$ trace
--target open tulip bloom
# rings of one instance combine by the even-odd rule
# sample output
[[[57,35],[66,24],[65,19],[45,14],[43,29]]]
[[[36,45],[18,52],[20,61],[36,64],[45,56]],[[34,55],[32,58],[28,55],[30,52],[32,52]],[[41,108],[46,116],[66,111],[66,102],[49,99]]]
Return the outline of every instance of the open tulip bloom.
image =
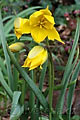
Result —
[[[65,43],[61,40],[59,35],[54,26],[55,22],[54,23],[54,19],[51,12],[49,11],[48,7],[45,9],[43,9],[35,12],[31,15],[29,19],[24,19],[19,17],[15,19],[14,24],[15,29],[15,33],[18,39],[20,38],[22,34],[27,34],[31,33],[31,35],[35,42],[36,41],[38,43],[42,42],[47,36],[49,38],[47,39],[54,41],[54,39],[55,39],[64,44]]]
[[[40,46],[37,46],[33,47],[31,51],[29,53],[24,63],[23,67],[29,67],[29,70],[35,69],[36,67],[40,66],[40,68],[42,68],[41,65],[47,60],[48,56],[47,50]]]

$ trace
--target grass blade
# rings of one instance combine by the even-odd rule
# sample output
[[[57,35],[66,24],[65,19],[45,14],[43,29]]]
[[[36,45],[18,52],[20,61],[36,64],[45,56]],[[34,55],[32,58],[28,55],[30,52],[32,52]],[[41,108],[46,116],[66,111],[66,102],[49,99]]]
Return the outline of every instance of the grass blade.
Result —
[[[35,103],[35,95],[31,89],[30,92],[29,102],[29,106],[31,113],[30,111],[31,120],[35,120],[36,118],[36,114],[34,113]],[[30,70],[30,74],[31,78],[35,84],[35,74],[33,69],[31,72]]]
[[[1,40],[4,53],[6,62],[7,69],[8,75],[8,79],[9,77],[8,81],[9,85],[12,91],[14,88],[12,87],[14,87],[12,74],[11,71],[10,60],[7,52],[6,45],[7,43],[6,42],[5,35],[2,22],[1,13],[1,9],[0,12],[0,36]]]
[[[12,108],[11,109],[10,120],[17,120],[21,115],[24,111],[24,104],[22,107],[19,103],[19,99],[20,99],[21,92],[17,91],[15,93],[14,91],[13,97]]]
[[[12,99],[13,94],[10,88],[7,84],[5,80],[4,79],[3,75],[1,71],[1,68],[0,71],[0,81],[3,87],[11,99]]]
[[[78,42],[79,36],[80,24],[80,20],[78,19],[76,31],[74,41],[71,52],[70,51],[70,55],[66,66],[65,71],[62,82],[63,87],[64,86],[61,91],[61,94],[60,94],[56,108],[56,116],[57,116],[56,120],[60,119],[57,117],[61,116],[63,107],[64,99],[64,97],[68,83],[69,79],[70,72],[71,74],[72,63],[76,49],[76,47]]]
[[[3,62],[3,60],[0,56],[0,65],[2,72],[3,70],[4,75],[7,75],[7,71]]]
[[[71,120],[70,117],[71,113],[72,99],[75,87],[76,84],[73,84],[69,89],[68,93],[67,106],[67,111],[68,109],[67,114],[67,119],[70,120]],[[79,73],[80,67],[80,61],[79,61],[74,71],[71,81],[75,81],[73,80],[77,79]]]
[[[4,18],[3,19],[2,21],[4,22],[9,19],[13,17],[13,15],[9,15],[11,16],[8,16]]]
[[[43,66],[43,68],[41,72],[39,83],[39,89],[42,91],[43,84],[46,72],[47,68],[48,61],[47,60]]]
[[[17,67],[13,66],[13,73],[14,85],[14,91],[17,91],[19,79],[19,73],[16,68]],[[15,53],[16,60],[19,61],[19,53]]]

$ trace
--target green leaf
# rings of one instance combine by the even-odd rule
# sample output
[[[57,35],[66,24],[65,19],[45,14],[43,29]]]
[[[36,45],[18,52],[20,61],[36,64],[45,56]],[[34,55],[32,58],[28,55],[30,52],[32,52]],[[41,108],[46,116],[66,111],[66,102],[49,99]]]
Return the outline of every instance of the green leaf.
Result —
[[[11,16],[8,16],[4,18],[3,19],[2,21],[4,22],[9,19],[13,17],[13,15],[9,15]]]
[[[71,113],[72,100],[75,87],[76,84],[73,84],[69,89],[68,93],[67,106],[67,119],[70,120],[72,119],[70,117]],[[73,80],[77,79],[80,69],[80,61],[79,61],[76,67],[72,76],[71,81],[75,81]]]
[[[74,115],[71,120],[80,120],[80,116],[76,115]]]
[[[17,67],[13,66],[13,73],[14,85],[14,91],[16,91],[18,87],[19,77],[19,73],[16,68]],[[19,53],[15,53],[15,58],[16,56],[17,61],[19,61]]]
[[[0,12],[0,37],[3,49],[5,57],[7,69],[8,75],[9,80],[8,78],[8,83],[12,91],[14,88],[13,78],[12,74],[11,69],[9,56],[7,52],[6,45],[7,43],[6,42],[4,30],[1,16],[1,9]]]
[[[0,71],[0,82],[2,85],[2,86],[5,90],[11,99],[12,99],[13,94],[10,88],[4,79],[3,75],[1,71],[1,68]]]
[[[0,57],[0,66],[4,74],[7,75],[7,71],[6,68],[4,64],[4,60]]]
[[[46,72],[47,68],[48,61],[46,61],[43,66],[43,68],[41,72],[39,83],[39,88],[42,92],[42,89],[43,85]]]
[[[19,99],[20,99],[21,92],[17,91],[15,93],[14,91],[13,97],[12,108],[11,109],[10,120],[17,120],[21,115],[24,111],[24,104],[22,107],[19,103]]]

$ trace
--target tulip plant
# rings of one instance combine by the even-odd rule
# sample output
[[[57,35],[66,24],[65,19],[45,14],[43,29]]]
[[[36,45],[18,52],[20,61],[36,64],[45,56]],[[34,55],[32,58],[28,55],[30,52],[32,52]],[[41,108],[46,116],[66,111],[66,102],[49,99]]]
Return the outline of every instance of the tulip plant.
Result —
[[[3,49],[6,62],[8,81],[6,82],[2,72],[2,69],[0,69],[0,76],[2,80],[0,80],[1,83],[12,102],[12,105],[10,115],[10,120],[16,120],[20,118],[22,120],[29,120],[27,119],[36,120],[63,120],[62,111],[63,109],[64,97],[67,87],[69,87],[69,91],[67,103],[68,108],[67,115],[67,119],[65,120],[71,120],[71,114],[72,98],[75,87],[76,82],[79,71],[79,68],[80,62],[79,60],[76,66],[76,64],[78,57],[79,53],[79,49],[77,49],[77,52],[76,59],[73,61],[79,37],[79,29],[80,25],[79,19],[78,19],[74,42],[68,61],[64,72],[63,78],[60,85],[56,86],[54,84],[55,75],[54,71],[53,54],[50,47],[49,48],[50,41],[51,39],[54,43],[54,40],[56,40],[63,44],[65,44],[61,39],[59,34],[54,26],[55,24],[54,18],[48,7],[47,8],[36,11],[30,15],[29,19],[20,17],[22,15],[17,15],[17,17],[11,21],[14,21],[14,29],[16,40],[15,38],[15,43],[11,44],[8,45],[6,39],[1,16],[1,11],[0,14],[0,38]],[[56,109],[53,108],[52,104],[54,97],[53,99],[54,90],[59,90],[57,89],[61,90],[61,93],[59,97],[57,102]],[[22,52],[25,48],[27,52],[25,60],[22,66],[20,65],[19,60],[19,55],[21,50]],[[22,41],[21,40],[23,34],[27,34],[24,36],[26,36],[30,35],[31,41],[29,41],[29,45]],[[46,73],[47,71],[48,77],[48,86],[44,92],[43,91],[43,85]],[[39,84],[35,84],[38,83],[38,81],[36,81],[37,76],[36,71],[40,71],[41,74],[39,80]],[[19,82],[20,80],[22,83],[20,87],[22,88],[18,89]],[[28,93],[29,95],[27,102],[25,99],[26,97],[26,93],[28,97]],[[75,73],[72,75],[73,71]],[[13,64],[13,69],[12,66],[12,62]],[[26,41],[28,41],[27,38]],[[47,95],[48,99],[46,97]]]

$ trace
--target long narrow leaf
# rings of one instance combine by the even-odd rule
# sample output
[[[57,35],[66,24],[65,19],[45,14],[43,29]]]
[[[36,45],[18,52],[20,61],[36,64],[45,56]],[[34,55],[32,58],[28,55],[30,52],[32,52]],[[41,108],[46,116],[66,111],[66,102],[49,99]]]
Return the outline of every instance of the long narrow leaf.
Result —
[[[67,106],[67,119],[70,120],[71,120],[70,117],[71,112],[72,100],[75,87],[76,84],[73,84],[69,89],[68,93]],[[73,80],[77,79],[80,69],[80,61],[79,61],[76,67],[72,77],[71,81],[75,81]]]
[[[7,43],[6,42],[5,35],[2,22],[1,13],[1,9],[0,11],[0,36],[3,49],[6,61],[7,70],[8,74],[9,82],[8,80],[9,85],[12,90],[15,89],[12,87],[14,87],[12,74],[11,71],[10,60],[7,52],[6,45]]]
[[[39,83],[39,89],[42,91],[43,84],[46,72],[47,68],[47,66],[48,62],[46,60],[46,63],[45,63],[41,72]]]
[[[10,88],[4,79],[3,75],[1,71],[1,68],[0,71],[0,82],[2,85],[4,89],[7,93],[12,100],[12,98],[13,94]]]
[[[14,85],[14,90],[16,91],[18,86],[19,78],[19,73],[16,68],[17,67],[13,66],[13,73]],[[15,58],[16,56],[17,61],[19,61],[19,53],[15,53]]]
[[[24,104],[22,107],[19,103],[19,99],[21,94],[21,92],[17,91],[15,91],[13,95],[13,99],[11,111],[10,118],[10,120],[17,120],[21,115],[24,111]]]
[[[24,106],[22,106],[19,104],[17,104],[16,107],[10,117],[10,120],[18,120],[24,111]]]
[[[0,66],[4,74],[7,75],[7,71],[2,58],[0,56]]]
[[[4,22],[9,19],[13,17],[13,15],[9,15],[11,16],[8,16],[4,18],[3,19],[2,21]]]

